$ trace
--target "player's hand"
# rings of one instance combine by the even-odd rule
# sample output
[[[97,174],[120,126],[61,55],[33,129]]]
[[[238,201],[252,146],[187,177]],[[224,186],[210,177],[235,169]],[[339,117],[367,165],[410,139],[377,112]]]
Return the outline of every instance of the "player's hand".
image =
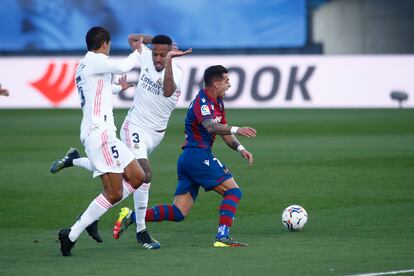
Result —
[[[9,91],[7,89],[3,89],[0,83],[0,95],[5,96],[9,96]]]
[[[171,50],[174,51],[179,51],[178,47],[176,43],[176,42],[173,41],[172,43],[172,47]]]
[[[130,87],[135,86],[132,84],[127,82],[127,77],[126,75],[122,75],[118,80],[118,83],[116,83],[122,87],[122,90],[128,89]]]
[[[243,158],[247,160],[248,160],[249,167],[251,167],[253,164],[253,156],[250,152],[245,149],[242,149],[244,150],[240,150],[242,151],[240,152]]]
[[[143,37],[141,36],[138,37],[138,39],[132,35],[131,34],[128,38],[130,45],[133,51],[138,50],[139,54],[140,52],[141,54],[142,48]]]
[[[252,138],[256,137],[257,132],[254,128],[248,127],[239,127],[239,129],[237,131],[237,135],[243,136],[245,137]]]
[[[180,50],[177,48],[173,46],[171,50],[168,52],[167,57],[172,58],[186,55],[191,53],[192,52],[192,48],[190,48],[185,51]]]

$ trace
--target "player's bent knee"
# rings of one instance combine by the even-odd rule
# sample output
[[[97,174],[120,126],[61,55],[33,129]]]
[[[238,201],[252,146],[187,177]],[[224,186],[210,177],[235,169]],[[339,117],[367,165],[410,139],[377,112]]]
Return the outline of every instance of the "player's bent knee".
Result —
[[[174,213],[174,220],[175,222],[179,222],[183,221],[185,217],[188,213],[188,211],[186,212],[181,211],[180,208],[179,208],[175,205],[173,205]]]
[[[146,171],[145,174],[144,182],[146,183],[150,183],[152,180],[152,172],[150,171]]]
[[[145,175],[144,175],[143,171],[137,171],[132,177],[129,183],[136,189],[143,184],[145,179]]]
[[[114,192],[108,193],[107,192],[106,196],[108,200],[111,204],[114,204],[118,202],[122,199],[123,195],[122,189],[121,191]]]
[[[224,196],[231,195],[233,195],[240,199],[242,198],[242,192],[240,188],[235,188],[227,190],[224,194]]]

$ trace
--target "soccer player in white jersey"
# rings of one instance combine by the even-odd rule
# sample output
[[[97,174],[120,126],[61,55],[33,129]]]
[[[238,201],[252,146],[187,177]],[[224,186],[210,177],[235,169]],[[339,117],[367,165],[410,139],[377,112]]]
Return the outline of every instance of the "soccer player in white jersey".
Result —
[[[131,48],[138,40],[152,44],[152,50],[142,44],[140,56],[141,71],[137,85],[132,108],[129,111],[125,119],[120,132],[121,139],[132,151],[145,173],[145,183],[134,192],[134,199],[136,230],[137,241],[146,249],[156,249],[160,247],[159,242],[152,238],[146,229],[145,217],[152,175],[150,164],[148,157],[163,139],[168,122],[180,94],[180,84],[182,77],[182,71],[175,65],[173,58],[191,53],[191,49],[180,51],[173,45],[171,38],[164,35],[152,36],[137,34],[131,34],[128,38]],[[55,162],[51,169],[52,173],[73,165],[90,169],[89,161],[85,158],[80,158],[78,153],[72,148],[64,158]],[[116,240],[125,228],[120,223],[127,216],[131,215],[128,208],[122,208],[114,229],[114,236]],[[96,223],[93,229],[87,229],[89,234],[95,239],[101,237],[97,234]]]
[[[90,225],[97,220],[115,204],[133,192],[144,182],[144,172],[130,150],[116,136],[116,128],[114,124],[112,98],[113,87],[112,82],[112,74],[123,74],[133,69],[139,57],[142,39],[132,44],[133,51],[126,59],[119,61],[113,61],[108,57],[110,49],[110,33],[102,27],[92,27],[86,35],[86,41],[88,52],[78,64],[75,77],[83,114],[80,138],[90,162],[94,177],[100,176],[105,190],[95,198],[71,228],[59,229],[58,236],[61,246],[60,250],[63,256],[71,256],[71,251],[79,235]],[[120,90],[118,86],[116,90]]]

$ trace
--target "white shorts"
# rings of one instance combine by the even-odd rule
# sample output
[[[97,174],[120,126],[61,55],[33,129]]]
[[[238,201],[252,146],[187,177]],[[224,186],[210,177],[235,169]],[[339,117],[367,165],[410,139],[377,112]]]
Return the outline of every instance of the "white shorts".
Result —
[[[83,142],[86,154],[88,157],[91,163],[93,173],[93,177],[96,177],[106,173],[123,173],[125,168],[134,158],[132,153],[116,136],[115,131],[101,130],[98,129],[93,131],[85,138]]]
[[[161,142],[165,134],[165,131],[161,132],[145,128],[141,128],[127,119],[125,119],[120,131],[120,138],[131,151],[136,159],[148,159],[148,157],[151,153]]]

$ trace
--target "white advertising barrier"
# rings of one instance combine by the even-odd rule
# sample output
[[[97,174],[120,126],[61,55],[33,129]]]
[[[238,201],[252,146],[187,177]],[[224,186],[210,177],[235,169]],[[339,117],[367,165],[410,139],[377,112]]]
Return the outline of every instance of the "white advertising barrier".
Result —
[[[408,94],[408,100],[403,103],[404,107],[414,108],[414,56],[279,56],[275,55],[223,56],[190,56],[175,58],[184,73],[178,107],[187,107],[201,87],[204,69],[211,65],[221,64],[228,68],[232,86],[226,95],[226,107],[235,108],[398,108],[398,103],[390,98],[391,91],[402,91]],[[0,62],[0,83],[11,92],[9,97],[0,97],[0,108],[79,108],[79,101],[73,78],[76,65],[80,57],[1,57]],[[114,107],[131,107],[134,88],[131,88],[114,96]],[[136,82],[140,70],[138,65],[134,70],[128,73],[128,81]]]

